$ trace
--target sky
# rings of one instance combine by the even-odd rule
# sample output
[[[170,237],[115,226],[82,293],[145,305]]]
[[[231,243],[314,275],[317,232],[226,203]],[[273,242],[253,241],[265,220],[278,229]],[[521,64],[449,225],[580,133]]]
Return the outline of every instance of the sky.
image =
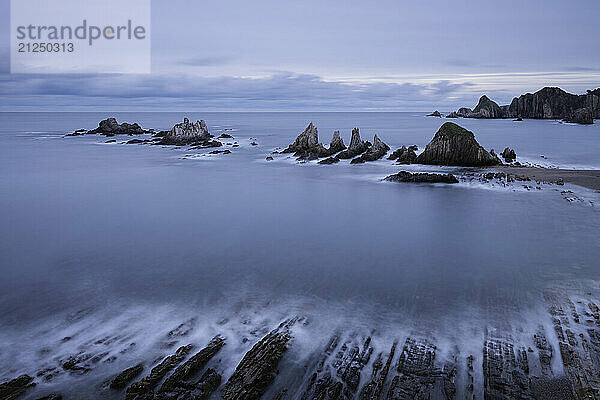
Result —
[[[594,0],[447,1],[435,0],[424,2],[409,1],[307,0],[295,2],[260,0],[251,2],[236,0],[152,0],[151,74],[10,74],[10,0],[0,0],[0,111],[70,110],[79,111],[205,110],[210,111],[395,111],[450,111],[462,106],[474,107],[483,93],[501,104],[509,104],[513,97],[548,86],[558,86],[574,94],[600,87],[600,46],[597,18],[600,13],[600,1]]]

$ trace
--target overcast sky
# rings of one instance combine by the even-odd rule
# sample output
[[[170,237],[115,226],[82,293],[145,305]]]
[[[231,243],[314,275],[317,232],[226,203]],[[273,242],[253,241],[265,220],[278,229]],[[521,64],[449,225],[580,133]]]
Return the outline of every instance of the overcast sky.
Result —
[[[600,86],[600,41],[598,32],[599,0],[440,1],[404,2],[399,0],[357,1],[281,1],[173,0],[152,2],[152,73],[148,75],[10,75],[9,22],[9,0],[0,0],[0,15],[3,19],[0,30],[0,110],[145,110],[431,110],[435,108],[446,111],[465,105],[473,107],[481,94],[486,93],[500,104],[509,103],[514,96],[546,86],[559,86],[576,94]]]

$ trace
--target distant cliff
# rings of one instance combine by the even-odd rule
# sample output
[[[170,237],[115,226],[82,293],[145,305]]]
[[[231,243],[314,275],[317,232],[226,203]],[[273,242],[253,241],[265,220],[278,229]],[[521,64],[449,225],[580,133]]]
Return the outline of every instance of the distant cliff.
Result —
[[[458,112],[450,114],[454,117],[477,118],[521,118],[544,119],[562,119],[568,122],[587,124],[593,123],[593,119],[600,119],[600,88],[593,90],[588,90],[586,94],[578,95],[568,93],[558,87],[546,87],[532,94],[528,93],[514,98],[510,105],[500,106],[485,95],[481,97],[476,107],[471,111],[467,108],[461,108]]]

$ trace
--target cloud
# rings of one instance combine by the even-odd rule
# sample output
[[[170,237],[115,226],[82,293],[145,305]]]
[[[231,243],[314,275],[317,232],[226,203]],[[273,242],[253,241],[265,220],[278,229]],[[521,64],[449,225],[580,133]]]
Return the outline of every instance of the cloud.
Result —
[[[202,57],[190,58],[184,59],[179,62],[180,65],[193,66],[200,67],[217,66],[221,66],[231,64],[236,58],[232,56],[214,56],[212,57]]]
[[[228,76],[211,78],[182,75],[77,75],[16,75],[0,74],[0,91],[5,94],[0,101],[0,106],[4,109],[13,105],[24,106],[29,102],[31,107],[42,107],[55,106],[58,97],[66,106],[77,107],[112,104],[134,107],[144,104],[162,108],[171,107],[200,106],[213,109],[267,109],[282,110],[295,109],[326,110],[343,109],[386,110],[429,109],[431,104],[444,104],[447,97],[473,85],[441,81],[430,84],[375,82],[361,82],[327,81],[316,75],[281,72],[266,77],[254,78]]]

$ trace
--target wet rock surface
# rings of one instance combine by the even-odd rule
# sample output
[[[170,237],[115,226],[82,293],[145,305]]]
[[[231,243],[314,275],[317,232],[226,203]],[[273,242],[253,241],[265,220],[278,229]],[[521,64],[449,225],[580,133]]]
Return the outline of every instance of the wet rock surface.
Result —
[[[190,122],[188,118],[184,118],[183,122],[174,125],[171,130],[155,135],[155,144],[164,145],[175,145],[179,146],[190,145],[201,147],[218,147],[222,145],[221,142],[214,140],[209,140],[213,137],[210,133],[204,120],[202,120],[195,122]]]
[[[33,381],[32,377],[28,375],[22,375],[18,377],[6,382],[0,384],[0,399],[10,400],[15,399],[19,397],[25,393],[29,389],[37,385]]]
[[[515,150],[508,147],[506,147],[500,155],[502,156],[507,163],[510,163],[516,160],[516,154]]]
[[[225,385],[222,392],[222,397],[227,400],[242,399],[255,399],[260,398],[275,378],[277,374],[277,367],[286,350],[289,342],[292,337],[291,329],[296,322],[298,322],[298,318],[293,318],[281,323],[278,327],[270,332],[257,343],[245,355]]]
[[[417,163],[435,165],[462,166],[489,166],[498,164],[498,159],[485,150],[476,140],[473,133],[451,122],[446,122],[439,129],[432,140],[426,147],[424,151],[417,157]]]
[[[294,156],[302,160],[311,160],[330,155],[329,151],[319,142],[318,131],[317,127],[311,122],[301,134],[296,138],[295,142],[291,144],[280,153],[294,153]]]
[[[514,330],[504,323],[506,310],[495,306],[489,311],[494,313],[495,321],[466,348],[420,329],[382,336],[364,326],[337,330],[321,346],[311,346],[310,354],[288,353],[298,344],[293,339],[307,321],[300,318],[287,319],[269,332],[270,323],[256,325],[240,316],[240,322],[247,327],[247,337],[261,338],[248,350],[232,373],[219,361],[226,339],[218,334],[192,356],[192,345],[180,346],[175,353],[155,363],[148,376],[130,386],[123,395],[128,399],[268,399],[440,399],[477,398],[501,400],[542,400],[598,399],[600,393],[600,291],[580,290],[576,287],[549,287],[540,296],[547,312],[539,316],[540,324],[530,331]],[[0,384],[0,399],[14,399],[33,395],[42,382],[31,376],[24,375]],[[122,390],[134,377],[142,372],[143,366],[139,364],[124,371],[111,381],[119,383],[112,390]],[[187,340],[194,324],[186,321],[169,331],[167,338]],[[224,318],[217,326],[226,327],[232,322]],[[239,338],[230,338],[236,343],[246,343]],[[45,397],[54,400],[61,395],[55,394]],[[73,375],[67,379],[78,379],[79,375]]]
[[[437,110],[436,110],[430,114],[426,115],[428,116],[437,117],[442,117],[442,114]]]
[[[398,173],[384,178],[385,181],[394,182],[424,183],[447,183],[451,184],[460,182],[455,176],[451,174],[423,173],[413,173],[405,171],[401,171]]]

